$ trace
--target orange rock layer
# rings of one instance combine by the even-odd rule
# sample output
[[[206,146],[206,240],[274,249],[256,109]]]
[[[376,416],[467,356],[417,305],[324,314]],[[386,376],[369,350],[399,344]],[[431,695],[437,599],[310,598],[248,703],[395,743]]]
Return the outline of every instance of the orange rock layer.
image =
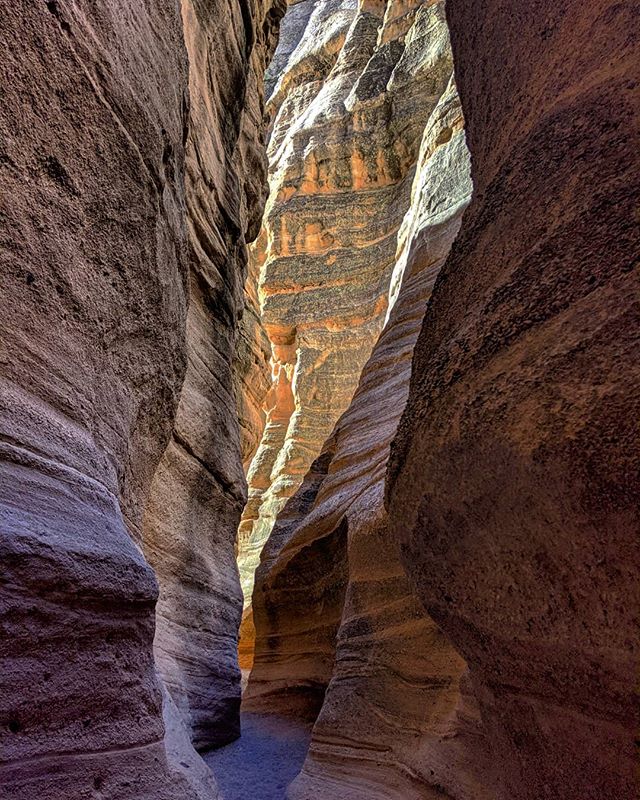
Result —
[[[410,209],[400,230],[389,296],[391,310],[352,399],[297,491],[280,512],[262,556],[253,597],[255,658],[245,700],[247,707],[315,718],[310,750],[301,773],[287,791],[288,800],[450,797],[456,800],[595,800],[637,797],[638,704],[634,686],[640,657],[637,632],[640,548],[638,461],[638,321],[638,226],[631,224],[640,191],[637,146],[638,62],[633,49],[640,29],[631,3],[539,3],[506,10],[503,4],[449,0],[447,7],[472,159],[474,199],[460,222],[471,188],[463,173],[462,120],[451,84],[425,129]]]
[[[465,662],[428,617],[411,589],[392,539],[384,503],[384,480],[389,448],[408,395],[412,354],[432,287],[458,229],[471,189],[461,113],[455,87],[450,81],[425,127],[408,211],[400,231],[388,321],[365,366],[349,409],[343,414],[296,495],[284,506],[264,550],[253,597],[255,629],[255,660],[244,702],[247,708],[298,714],[316,719],[310,749],[302,771],[287,793],[289,798],[417,798],[447,796],[467,800],[493,797],[487,757],[477,704],[469,687]]]
[[[357,7],[351,1],[316,3],[306,0],[290,7],[282,27],[279,46],[266,78],[271,94],[266,106],[272,118],[269,146],[271,194],[253,256],[260,264],[259,294],[263,323],[271,341],[273,385],[266,402],[266,424],[261,444],[248,472],[249,498],[239,529],[239,564],[246,605],[250,600],[254,572],[263,546],[282,507],[298,488],[337,420],[352,399],[362,369],[381,330],[388,310],[388,288],[395,261],[398,231],[410,203],[411,187],[425,124],[446,87],[452,70],[443,3],[376,3]]]

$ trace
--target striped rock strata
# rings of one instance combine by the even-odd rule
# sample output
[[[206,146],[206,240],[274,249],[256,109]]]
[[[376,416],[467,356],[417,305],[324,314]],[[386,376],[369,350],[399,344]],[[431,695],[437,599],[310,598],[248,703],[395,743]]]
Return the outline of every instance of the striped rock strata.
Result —
[[[348,411],[341,417],[299,490],[280,514],[263,554],[252,601],[256,628],[255,661],[245,701],[248,707],[317,716],[308,757],[288,796],[300,800],[318,797],[352,800],[442,798],[477,800],[493,796],[478,711],[467,680],[465,663],[424,611],[413,593],[392,542],[383,501],[385,472],[390,447],[408,394],[412,354],[431,289],[456,234],[471,191],[462,116],[455,88],[450,80],[424,130],[409,210],[401,227],[390,294],[391,308],[386,326],[366,364]]]
[[[410,202],[411,185],[424,127],[451,74],[452,63],[442,2],[366,2],[359,5],[355,0],[304,0],[291,6],[284,20],[280,42],[267,78],[272,125],[269,146],[271,192],[261,233],[253,254],[262,266],[259,290],[264,325],[271,342],[273,384],[266,401],[267,419],[263,439],[248,474],[249,500],[239,531],[239,563],[245,599],[249,603],[255,568],[276,516],[297,488],[336,422],[351,400],[361,371],[382,328],[388,308],[387,292],[394,263],[398,230]]]

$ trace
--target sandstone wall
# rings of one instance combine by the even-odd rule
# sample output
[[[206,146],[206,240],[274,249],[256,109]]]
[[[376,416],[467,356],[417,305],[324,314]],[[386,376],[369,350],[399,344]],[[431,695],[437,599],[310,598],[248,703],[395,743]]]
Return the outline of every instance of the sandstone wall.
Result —
[[[245,283],[244,309],[238,332],[234,365],[235,393],[241,441],[241,452],[244,471],[246,475],[260,443],[266,423],[265,401],[271,385],[271,344],[261,321],[258,295],[259,267],[255,258],[249,258],[248,278]]]
[[[409,205],[411,185],[425,123],[447,84],[452,65],[442,2],[367,2],[359,5],[355,0],[304,0],[291,6],[283,23],[281,39],[266,81],[271,92],[267,107],[272,119],[269,147],[271,192],[261,233],[253,253],[261,269],[259,291],[263,322],[271,343],[273,383],[266,401],[267,415],[264,436],[248,473],[249,499],[239,530],[239,562],[245,601],[249,603],[255,567],[278,512],[298,487],[339,417],[351,400],[361,371],[382,328],[388,308],[387,294],[394,261],[398,228]]]
[[[209,456],[209,439],[198,451],[192,432],[205,418],[211,372],[232,353],[222,334],[210,341],[213,315],[232,328],[241,299],[244,239],[255,234],[264,193],[264,158],[260,152],[259,75],[274,18],[259,7],[234,6],[224,14],[210,2],[185,4],[185,29],[191,60],[189,72],[179,4],[130,2],[2,2],[3,50],[0,65],[1,258],[0,373],[1,410],[0,513],[2,663],[0,669],[0,782],[8,798],[215,798],[215,784],[192,748],[172,699],[161,693],[152,654],[157,583],[138,546],[143,537],[143,514],[153,475],[169,439],[189,353],[187,392],[181,405],[190,404],[190,424],[182,413],[158,480],[168,485],[164,503],[196,509],[179,530],[200,521],[197,492],[209,488],[189,459]],[[221,461],[234,480],[209,501],[231,535],[239,515],[243,489],[234,406],[221,391],[220,413],[231,420]],[[211,73],[207,68],[202,22],[228,25]],[[173,468],[192,482],[178,485],[167,478]],[[161,577],[165,587],[173,565],[171,553]],[[194,351],[201,346],[202,368],[196,377]],[[215,117],[226,98],[233,109]],[[229,386],[227,363],[219,374]],[[187,293],[192,299],[187,323]],[[197,540],[191,554],[199,559]]]
[[[498,797],[511,800],[637,798],[637,696],[640,521],[638,517],[639,311],[637,206],[639,191],[639,18],[633,2],[534,2],[507,9],[503,3],[448,0],[448,15],[473,167],[474,197],[451,255],[436,284],[414,356],[410,396],[392,451],[387,488],[389,517],[406,566],[427,609],[468,663],[500,779]]]
[[[285,506],[264,549],[252,602],[256,629],[255,660],[245,700],[247,708],[317,716],[307,761],[288,793],[289,798],[409,799],[447,797],[472,800],[492,797],[491,780],[477,705],[468,684],[465,662],[427,616],[412,591],[391,538],[383,501],[385,472],[390,446],[408,395],[412,353],[435,279],[447,256],[472,190],[462,116],[453,80],[448,81],[424,129],[409,208],[400,228],[390,298],[392,305],[386,326],[365,366],[349,409],[343,414],[296,495]]]
[[[246,240],[256,237],[266,196],[266,158],[263,145],[262,81],[283,7],[257,3],[245,21],[241,4],[223,5],[209,0],[183,0],[182,9],[186,45],[190,63],[190,130],[186,152],[186,196],[190,253],[187,370],[172,437],[154,478],[145,519],[144,547],[160,581],[155,646],[157,665],[175,703],[190,726],[195,746],[204,747],[229,741],[239,734],[240,673],[237,664],[237,642],[242,602],[235,557],[236,530],[247,495],[233,382],[239,382],[233,372],[240,316],[244,306],[243,286],[247,273]]]

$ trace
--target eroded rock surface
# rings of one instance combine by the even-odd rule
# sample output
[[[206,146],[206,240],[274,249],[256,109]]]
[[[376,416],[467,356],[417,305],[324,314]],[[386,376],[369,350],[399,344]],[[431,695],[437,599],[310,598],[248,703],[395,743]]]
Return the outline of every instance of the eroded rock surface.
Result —
[[[184,372],[187,257],[183,176],[187,96],[187,62],[179,14],[173,6],[152,14],[143,2],[115,6],[47,3],[3,4],[2,104],[0,111],[2,146],[2,390],[1,539],[2,701],[0,781],[8,798],[81,798],[100,791],[111,797],[173,797],[177,788],[163,740],[162,697],[153,666],[152,648],[157,582],[133,540],[140,538],[142,507],[156,466],[168,438]]]
[[[288,793],[289,798],[399,798],[450,797],[471,800],[491,797],[491,780],[477,706],[467,682],[465,662],[429,618],[412,591],[389,532],[389,525],[383,502],[385,473],[390,445],[408,395],[412,353],[435,278],[447,256],[471,192],[462,114],[452,79],[432,110],[423,134],[409,209],[400,228],[390,298],[392,305],[387,324],[363,370],[356,393],[298,491],[281,512],[263,554],[252,601],[256,629],[255,660],[245,701],[247,707],[316,717],[307,761]]]
[[[245,599],[248,603],[260,553],[279,511],[296,490],[354,392],[361,371],[382,328],[388,308],[388,287],[395,260],[397,232],[407,209],[421,138],[428,118],[448,82],[452,67],[443,2],[372,2],[359,5],[355,0],[304,0],[291,6],[283,23],[280,42],[266,80],[270,95],[267,108],[273,119],[269,144],[271,192],[261,234],[253,251],[261,270],[259,292],[263,322],[271,343],[273,383],[266,402],[267,416],[264,435],[248,474],[249,498],[239,531],[239,563]]]
[[[175,703],[190,726],[195,746],[204,747],[226,742],[239,735],[240,674],[237,663],[237,642],[242,602],[235,556],[236,531],[246,496],[242,446],[234,393],[237,332],[244,303],[243,286],[247,273],[246,241],[257,234],[266,195],[266,157],[263,145],[262,79],[284,7],[258,3],[248,28],[244,25],[242,5],[184,1],[182,8],[186,44],[190,63],[190,130],[186,151],[186,196],[190,253],[187,370],[172,437],[154,478],[145,520],[144,547],[160,583],[155,645],[157,665]]]
[[[474,196],[449,260],[438,278],[415,352],[410,395],[392,451],[387,485],[389,517],[407,568],[427,609],[468,663],[500,777],[498,797],[510,800],[636,798],[638,790],[634,741],[638,728],[637,696],[640,521],[638,517],[639,311],[637,202],[639,197],[639,24],[636,4],[629,2],[524,3],[508,10],[503,3],[449,0],[448,15],[473,167]]]
[[[261,321],[258,296],[259,266],[255,258],[249,258],[249,274],[245,283],[245,298],[244,309],[238,333],[234,366],[235,392],[241,441],[241,452],[245,475],[249,468],[260,443],[266,423],[265,400],[271,385],[271,344]]]
[[[4,796],[22,800],[72,798],[216,798],[215,784],[189,742],[194,732],[183,729],[184,703],[161,692],[152,654],[158,584],[139,547],[150,526],[143,514],[154,473],[169,440],[185,371],[188,377],[174,434],[155,482],[152,517],[163,503],[166,517],[149,540],[151,554],[161,553],[161,630],[180,624],[170,604],[197,596],[206,581],[210,542],[192,538],[187,548],[193,567],[171,584],[178,545],[201,524],[216,532],[228,557],[228,594],[220,603],[230,627],[237,624],[241,602],[232,542],[245,492],[235,405],[229,392],[233,334],[242,300],[245,240],[256,235],[265,191],[259,79],[272,35],[274,18],[267,8],[184,1],[184,26],[179,4],[57,2],[2,3],[3,49],[1,60],[0,157],[2,211],[0,515],[2,664],[0,670],[0,777]],[[216,436],[216,487],[208,479],[211,439],[193,435],[211,425],[210,436]],[[209,65],[212,30],[220,36],[213,66]],[[179,645],[197,656],[198,641]],[[225,661],[215,678],[229,680]]]

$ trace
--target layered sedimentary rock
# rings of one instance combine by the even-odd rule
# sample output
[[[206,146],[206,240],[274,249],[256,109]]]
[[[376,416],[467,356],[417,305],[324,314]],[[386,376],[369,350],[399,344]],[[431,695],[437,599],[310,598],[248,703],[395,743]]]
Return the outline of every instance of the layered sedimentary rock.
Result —
[[[249,259],[249,274],[245,284],[245,298],[244,309],[238,332],[234,365],[235,391],[238,421],[240,426],[241,454],[245,475],[248,470],[260,443],[266,422],[265,401],[271,385],[271,344],[261,321],[258,294],[259,269],[255,259]]]
[[[190,129],[186,152],[186,196],[190,252],[187,370],[172,437],[154,478],[145,519],[144,547],[160,581],[155,645],[157,665],[173,699],[190,726],[195,746],[204,747],[228,741],[239,734],[240,673],[237,664],[237,641],[242,602],[235,557],[236,531],[246,496],[241,440],[234,391],[237,330],[244,303],[243,286],[247,273],[246,240],[257,236],[266,193],[266,157],[263,145],[262,79],[283,8],[259,3],[250,19],[244,20],[242,5],[184,1],[182,7],[185,37],[190,65]]]
[[[269,144],[271,193],[255,255],[262,267],[259,290],[263,323],[271,341],[273,384],[266,402],[267,420],[261,445],[248,473],[249,499],[239,531],[239,557],[242,585],[248,602],[260,552],[279,511],[297,488],[355,390],[360,373],[381,330],[388,308],[387,293],[394,262],[398,229],[409,204],[411,185],[424,127],[451,74],[452,65],[442,2],[376,2],[359,4],[353,0],[305,0],[290,7],[283,24],[279,46],[267,76],[268,110],[273,120]]]
[[[640,78],[637,45],[640,35],[636,3],[611,1],[519,4],[516,12],[501,3],[448,0],[448,16],[473,168],[474,197],[448,262],[438,277],[414,356],[411,392],[392,451],[387,486],[389,518],[406,566],[427,609],[467,662],[495,757],[500,797],[510,800],[636,798],[638,790],[634,741],[638,728],[637,696],[640,521],[638,517],[639,320],[638,239]]]
[[[216,787],[190,743],[172,699],[161,692],[152,656],[157,580],[142,555],[143,511],[156,468],[169,439],[190,349],[187,402],[196,410],[191,426],[200,422],[193,352],[201,345],[203,362],[211,353],[206,314],[194,299],[186,327],[188,293],[223,300],[207,313],[228,313],[231,328],[241,299],[244,238],[254,235],[264,194],[257,78],[270,28],[264,10],[235,7],[224,20],[228,27],[212,73],[202,65],[207,53],[197,21],[222,23],[213,3],[185,3],[185,18],[191,61],[189,69],[179,4],[50,2],[2,4],[3,31],[0,124],[2,302],[1,329],[0,549],[3,568],[0,586],[1,664],[0,781],[7,798],[214,798]],[[206,487],[196,478],[188,488],[169,483],[166,501],[187,504],[182,494]],[[226,446],[230,462],[240,464],[237,422]],[[176,447],[163,464],[164,473],[192,456]],[[196,271],[202,248],[223,272]],[[225,92],[234,111],[215,118],[212,108]],[[216,237],[195,230],[199,224],[216,226]],[[182,419],[184,442],[200,456]],[[235,420],[234,405],[221,403],[220,412]],[[213,150],[221,154],[219,171],[210,168]],[[227,519],[226,494],[218,509],[221,522]],[[187,189],[184,181],[187,136]]]
[[[413,798],[448,797],[471,800],[491,797],[491,781],[477,707],[467,682],[465,662],[440,632],[413,594],[392,539],[383,501],[385,472],[390,447],[408,394],[412,354],[433,283],[449,251],[471,191],[462,115],[452,79],[438,101],[424,129],[410,206],[399,232],[388,322],[364,368],[354,397],[295,496],[285,506],[265,547],[252,601],[256,629],[255,660],[245,701],[248,707],[315,716],[319,710],[305,767],[288,792],[290,798]]]

